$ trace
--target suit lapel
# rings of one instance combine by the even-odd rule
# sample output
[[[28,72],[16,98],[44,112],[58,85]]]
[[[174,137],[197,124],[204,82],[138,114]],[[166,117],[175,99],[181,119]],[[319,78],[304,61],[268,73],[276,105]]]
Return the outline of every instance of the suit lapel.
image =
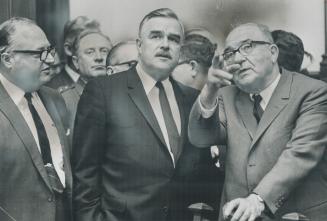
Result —
[[[283,108],[287,105],[290,94],[292,79],[293,78],[292,74],[287,72],[288,71],[283,71],[283,74],[282,74],[278,84],[274,91],[270,100],[263,114],[258,126],[257,131],[254,137],[251,146],[251,149],[263,134],[273,121],[283,109]]]
[[[153,130],[154,132],[162,143],[166,146],[166,144],[162,133],[159,125],[156,119],[155,115],[153,111],[150,103],[147,97],[141,81],[134,67],[134,68],[130,70],[127,76],[127,82],[128,92],[130,97],[133,101],[144,117]]]
[[[6,91],[0,82],[0,109],[3,113],[8,119],[17,133],[27,150],[36,168],[43,179],[48,188],[52,191],[52,189],[48,180],[48,176],[46,171],[44,165],[42,158],[34,138],[24,118],[19,110]]]
[[[181,132],[180,139],[177,156],[176,157],[176,161],[178,160],[182,152],[185,141],[184,139],[186,131],[186,121],[187,123],[186,115],[185,111],[186,103],[185,104],[186,99],[180,88],[174,80],[170,77],[170,81],[173,87],[175,96],[180,114],[181,122]]]
[[[72,186],[71,171],[69,160],[69,154],[70,156],[68,142],[65,132],[66,131],[63,125],[63,123],[59,113],[51,95],[48,92],[45,87],[41,87],[39,91],[39,95],[46,109],[54,123],[57,129],[58,134],[62,147],[64,162],[64,168],[66,180],[66,184],[68,184],[70,188]]]
[[[246,93],[242,91],[239,91],[239,96],[237,96],[236,102],[236,106],[240,116],[244,124],[246,129],[247,129],[250,136],[253,139],[257,129],[257,123],[255,117],[254,119],[253,110],[253,103],[250,99],[249,94]]]

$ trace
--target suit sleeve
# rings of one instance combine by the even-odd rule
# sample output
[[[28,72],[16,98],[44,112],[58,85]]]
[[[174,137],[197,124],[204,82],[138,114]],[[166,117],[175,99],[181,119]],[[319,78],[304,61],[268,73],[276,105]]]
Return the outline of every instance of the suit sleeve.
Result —
[[[205,118],[202,116],[201,109],[199,102],[199,97],[195,102],[192,108],[189,119],[188,131],[189,137],[190,142],[195,146],[204,148],[210,146],[218,144],[226,144],[226,127],[225,129],[226,121],[224,108],[223,99],[219,95],[217,108],[214,114],[210,118]]]
[[[325,149],[327,144],[327,93],[326,86],[314,90],[305,97],[299,111],[299,114],[297,119],[290,139],[275,165],[270,171],[261,181],[253,191],[257,193],[264,199],[271,212],[275,213],[290,193],[301,181],[304,178],[315,168],[322,158],[325,153]]]
[[[75,121],[75,129],[73,139],[73,148],[72,163],[74,183],[73,186],[73,192],[74,212],[75,220],[82,221],[87,221],[91,220],[95,221],[99,221],[103,220],[100,199],[101,201],[101,165],[104,147],[105,147],[105,110],[103,89],[98,81],[94,80],[89,82],[85,88],[78,105]]]

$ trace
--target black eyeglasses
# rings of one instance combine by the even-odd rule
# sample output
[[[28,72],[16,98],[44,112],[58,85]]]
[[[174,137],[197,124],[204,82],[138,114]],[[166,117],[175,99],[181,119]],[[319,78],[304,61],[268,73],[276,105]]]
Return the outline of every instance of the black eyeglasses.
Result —
[[[53,46],[49,46],[48,48],[40,50],[14,50],[11,52],[19,53],[23,53],[30,54],[39,55],[40,61],[45,62],[47,59],[50,53],[53,57],[54,57],[56,53],[55,47]]]
[[[223,57],[225,62],[227,63],[231,63],[234,61],[236,53],[239,52],[241,55],[246,56],[247,56],[252,53],[253,49],[255,44],[266,44],[271,45],[272,43],[264,41],[248,41],[242,44],[236,49],[227,51],[222,54]]]
[[[116,72],[115,71],[116,68],[126,66],[127,68],[126,70],[130,69],[133,66],[137,64],[137,61],[136,60],[133,60],[129,61],[116,64],[111,66],[112,65],[107,66],[107,73],[110,75]]]

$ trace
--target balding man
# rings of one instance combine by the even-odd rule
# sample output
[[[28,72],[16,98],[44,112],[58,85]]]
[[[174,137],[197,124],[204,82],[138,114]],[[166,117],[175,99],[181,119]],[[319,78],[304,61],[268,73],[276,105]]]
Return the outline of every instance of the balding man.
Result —
[[[192,143],[200,147],[216,144],[227,144],[226,175],[222,203],[223,208],[220,219],[231,218],[231,220],[252,221],[261,216],[265,220],[281,220],[284,214],[294,212],[304,213],[311,221],[327,220],[327,187],[327,158],[325,152],[327,141],[327,88],[325,83],[307,77],[300,74],[282,69],[282,75],[278,63],[278,48],[274,43],[270,32],[266,26],[251,23],[241,25],[232,30],[226,40],[224,52],[222,56],[225,64],[224,71],[215,66],[209,70],[208,82],[202,91],[191,112],[189,127],[190,138]],[[231,85],[232,79],[235,85]]]
[[[33,21],[23,18],[13,18],[0,24],[0,50],[1,54],[0,67],[0,169],[0,221],[46,221],[71,221],[72,179],[69,158],[69,144],[64,126],[66,121],[66,108],[62,98],[55,90],[42,86],[49,80],[50,72],[50,66],[54,61],[55,52],[44,33]]]
[[[107,74],[110,74],[109,75],[125,71],[136,65],[138,58],[138,54],[137,50],[136,43],[135,41],[128,41],[124,42],[120,42],[115,45],[111,50],[108,55],[107,60]]]

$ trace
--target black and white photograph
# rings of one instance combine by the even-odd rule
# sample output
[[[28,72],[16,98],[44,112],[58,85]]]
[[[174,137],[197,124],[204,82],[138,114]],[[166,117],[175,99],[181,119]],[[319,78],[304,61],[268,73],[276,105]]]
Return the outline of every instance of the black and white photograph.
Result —
[[[0,0],[0,221],[327,221],[327,0],[78,0]]]

